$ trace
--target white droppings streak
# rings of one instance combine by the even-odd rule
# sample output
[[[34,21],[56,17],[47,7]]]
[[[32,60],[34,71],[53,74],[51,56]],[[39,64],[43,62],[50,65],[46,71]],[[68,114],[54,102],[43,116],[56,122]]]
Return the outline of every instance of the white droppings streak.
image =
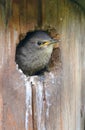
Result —
[[[34,79],[33,78],[33,77],[30,78],[23,74],[22,70],[20,69],[18,69],[18,65],[16,65],[16,69],[18,70],[21,75],[21,79],[23,79],[25,84],[26,90],[26,108],[25,121],[25,130],[28,130],[29,126],[29,122],[30,124],[29,120],[29,116],[32,116],[32,94],[31,81],[32,83]]]
[[[20,68],[19,71],[22,75],[23,73],[21,69]],[[24,76],[25,78],[25,75]]]
[[[8,53],[10,57],[11,51],[11,42],[10,38],[11,40],[10,32],[8,32]]]
[[[38,82],[37,86],[38,84],[37,91],[37,101],[36,99],[37,103],[37,107],[38,106],[37,110],[39,111],[37,111],[38,117],[37,115],[38,119],[37,123],[38,129],[38,130],[42,130],[40,129],[45,130],[45,128],[41,118],[42,117],[43,105],[43,86],[39,80]]]
[[[50,74],[52,83],[54,84],[55,82],[55,77],[53,73],[52,72],[48,73]]]
[[[24,78],[26,89],[26,110],[25,123],[25,130],[28,130],[29,122],[29,116],[31,115],[32,117],[32,92],[31,83],[35,84],[34,79],[34,77],[33,76],[29,78],[30,77],[26,77],[24,74],[25,78]]]
[[[25,122],[25,129],[28,130],[29,120],[29,114],[32,115],[32,99],[31,101],[32,96],[32,92],[31,88],[30,83],[29,81],[25,81],[26,91],[26,109]],[[26,79],[25,78],[25,80],[26,80]]]
[[[49,118],[49,113],[50,107],[52,104],[50,102],[50,95],[46,90],[46,94],[47,106],[46,113],[46,117]]]
[[[24,79],[25,86],[26,88],[26,108],[25,123],[25,130],[28,130],[29,128],[29,122],[30,124],[29,119],[30,114],[32,117],[32,92],[31,83],[35,84],[36,79],[35,81],[35,76],[29,77],[25,77],[27,76],[23,74],[22,70],[18,69],[18,64],[17,66],[16,64],[16,70],[17,68],[19,72],[21,75],[21,79]],[[37,122],[38,130],[46,130],[45,125],[45,123],[43,119],[43,114],[44,116],[43,112],[45,112],[44,109],[43,94],[43,83],[40,81],[36,82],[37,84],[36,91],[36,100],[37,110],[36,108],[37,112],[36,110],[37,116]],[[49,116],[49,114],[50,106],[53,104],[50,104],[50,95],[48,91],[45,91],[46,101],[46,116],[48,120]],[[54,80],[54,76],[51,72],[50,75],[50,77],[52,81],[52,83],[56,82]]]

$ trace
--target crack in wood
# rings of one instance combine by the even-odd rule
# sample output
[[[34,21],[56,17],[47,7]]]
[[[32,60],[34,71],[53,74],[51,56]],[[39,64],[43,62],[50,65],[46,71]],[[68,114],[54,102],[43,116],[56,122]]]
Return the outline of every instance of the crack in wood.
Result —
[[[38,0],[38,23],[37,23],[40,28],[42,27],[43,20],[42,22],[43,19],[42,16],[43,15],[42,12],[42,0]]]

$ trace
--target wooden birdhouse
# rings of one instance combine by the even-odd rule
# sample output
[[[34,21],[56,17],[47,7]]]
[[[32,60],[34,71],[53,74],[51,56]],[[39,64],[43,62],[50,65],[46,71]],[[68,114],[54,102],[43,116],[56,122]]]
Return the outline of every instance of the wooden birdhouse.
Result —
[[[84,130],[85,128],[84,124],[85,118],[85,89],[84,85],[85,77],[85,43],[84,45],[85,39],[85,16],[83,0],[78,2],[69,0],[0,0],[0,130]],[[49,65],[49,72],[45,71],[43,75],[26,76],[18,66],[15,61],[16,47],[19,43],[26,35],[30,31],[38,30],[40,29],[46,31],[50,34],[53,38],[61,40],[61,42],[55,46],[53,51]]]

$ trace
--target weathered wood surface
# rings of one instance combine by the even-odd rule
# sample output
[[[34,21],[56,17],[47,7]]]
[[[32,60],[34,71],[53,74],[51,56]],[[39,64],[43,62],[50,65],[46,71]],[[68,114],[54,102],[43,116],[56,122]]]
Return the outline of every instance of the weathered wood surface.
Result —
[[[83,0],[73,0],[72,1],[77,3],[75,4],[79,4],[77,5],[81,6],[82,10],[83,8],[85,12],[85,1]]]
[[[81,9],[73,3],[67,0],[45,0],[41,1],[37,0],[11,0],[13,1],[7,0],[0,0],[0,130],[59,130],[84,130],[84,122],[83,124],[84,117],[84,113],[85,103],[84,99],[85,95],[84,86],[84,80],[85,75],[84,73],[85,69],[84,58],[85,52],[84,48],[85,34],[85,15]],[[55,49],[53,57],[54,65],[49,73],[45,73],[45,75],[40,77],[39,76],[33,77],[25,77],[19,69],[18,71],[15,61],[15,53],[16,45],[19,41],[20,36],[25,33],[31,30],[41,27],[48,30],[49,26],[56,29],[59,34],[60,32],[61,38],[60,51]],[[83,88],[82,95],[82,105],[81,102],[81,88]],[[41,9],[40,6],[41,2],[42,4]]]

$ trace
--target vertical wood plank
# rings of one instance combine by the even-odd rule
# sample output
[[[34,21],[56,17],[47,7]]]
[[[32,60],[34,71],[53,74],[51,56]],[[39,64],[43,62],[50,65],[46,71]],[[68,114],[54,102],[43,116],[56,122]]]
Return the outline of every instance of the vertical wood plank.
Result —
[[[19,41],[19,38],[21,34],[25,33],[31,29],[34,29],[34,27],[37,22],[35,12],[36,7],[33,1],[31,1],[27,2],[26,0],[22,1],[19,1],[13,0],[11,4],[11,8],[8,6],[10,5],[9,1],[5,1],[6,7],[1,3],[0,4],[0,13],[0,30],[1,28],[0,35],[0,59],[0,66],[2,73],[2,75],[0,77],[0,91],[1,89],[0,94],[0,118],[1,123],[0,126],[0,130],[3,129],[9,130],[13,129],[18,130],[33,130],[32,109],[32,99],[31,86],[28,86],[30,91],[29,94],[30,95],[27,95],[28,91],[26,84],[25,77],[20,73],[21,71],[17,69],[17,67],[15,61],[15,57],[16,45]],[[7,16],[10,11],[10,17],[7,17]],[[31,15],[30,20],[29,20],[28,16]],[[32,11],[31,9],[32,7]],[[29,12],[28,10],[29,8]],[[3,11],[4,9],[4,13]],[[3,105],[4,103],[4,107]]]
[[[81,114],[80,116],[81,106],[81,59],[80,61],[81,55],[81,44],[82,40],[81,31],[81,27],[84,23],[81,24],[81,22],[83,11],[75,4],[67,0],[61,1],[63,0],[57,1],[59,0],[55,1],[51,0],[51,1],[46,0],[44,4],[45,8],[44,9],[45,14],[44,26],[47,24],[51,26],[53,25],[60,33],[62,37],[62,41],[60,46],[61,48],[61,56],[63,68],[62,73],[61,88],[62,88],[60,97],[61,97],[60,103],[61,101],[60,115],[61,121],[60,128],[58,128],[58,129],[73,130],[80,130],[81,128],[81,123],[80,125],[81,119]],[[53,123],[53,120],[51,120],[52,124],[49,126],[52,127],[48,129],[53,129],[53,126],[51,126]],[[55,118],[59,119],[56,115]],[[57,127],[56,125],[55,129],[57,129]],[[85,20],[83,16],[84,22]],[[55,110],[53,111],[56,111],[56,107]],[[55,97],[54,98],[55,100]]]
[[[81,123],[81,129],[84,130],[85,128],[85,87],[84,83],[85,79],[85,63],[84,59],[85,57],[85,48],[84,50],[85,46],[85,37],[82,35],[81,46],[81,82],[82,80],[81,84],[82,88],[81,95],[82,102],[81,103],[81,120],[82,118]],[[81,34],[83,34],[85,33],[85,24],[83,24],[85,20],[85,13],[82,14],[81,22],[81,26],[82,24],[81,29]]]

